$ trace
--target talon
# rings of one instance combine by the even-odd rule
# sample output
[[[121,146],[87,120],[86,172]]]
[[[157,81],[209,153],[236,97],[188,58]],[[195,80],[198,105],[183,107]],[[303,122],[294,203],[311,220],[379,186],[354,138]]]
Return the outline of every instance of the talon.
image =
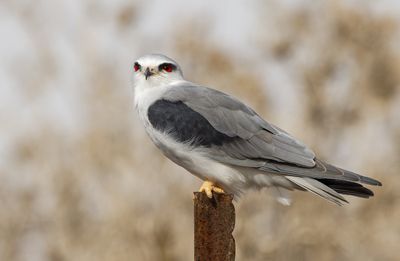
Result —
[[[208,198],[212,198],[212,194],[213,192],[223,194],[221,193],[225,193],[225,192],[222,188],[218,187],[213,182],[209,181],[205,181],[202,185],[199,190],[199,192],[205,192]]]

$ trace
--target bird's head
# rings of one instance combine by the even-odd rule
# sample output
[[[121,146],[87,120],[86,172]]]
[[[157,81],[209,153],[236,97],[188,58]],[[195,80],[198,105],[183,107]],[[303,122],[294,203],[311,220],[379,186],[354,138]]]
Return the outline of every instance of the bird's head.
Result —
[[[173,60],[163,55],[157,54],[144,55],[146,56],[141,57],[135,61],[132,68],[134,84],[135,86],[139,85],[153,87],[169,84],[175,81],[183,79],[182,71],[177,63]]]

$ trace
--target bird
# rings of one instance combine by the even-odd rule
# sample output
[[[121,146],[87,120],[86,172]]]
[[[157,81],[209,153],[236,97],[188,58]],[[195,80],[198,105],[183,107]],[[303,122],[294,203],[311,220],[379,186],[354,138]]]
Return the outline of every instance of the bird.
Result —
[[[280,128],[265,120],[249,106],[229,94],[185,80],[180,65],[172,59],[162,54],[148,54],[139,58],[133,63],[132,72],[134,99],[134,106],[149,137],[167,158],[204,181],[199,190],[212,199],[214,193],[232,193],[236,199],[249,190],[255,189],[270,188],[280,203],[288,206],[291,202],[289,191],[298,190],[310,192],[338,205],[349,203],[343,195],[349,195],[368,199],[375,194],[362,184],[381,186],[379,181],[329,164],[317,157],[315,153],[302,142]]]

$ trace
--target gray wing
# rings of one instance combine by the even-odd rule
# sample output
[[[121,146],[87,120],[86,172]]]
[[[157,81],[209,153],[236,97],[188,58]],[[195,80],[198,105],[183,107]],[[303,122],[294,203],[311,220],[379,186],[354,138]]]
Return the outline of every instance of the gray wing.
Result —
[[[296,177],[308,177],[316,179],[349,181],[354,182],[361,182],[373,185],[380,185],[379,181],[339,168],[316,159],[314,152],[299,141],[284,131],[262,119],[255,111],[238,100],[224,93],[208,88],[187,83],[175,86],[164,94],[162,98],[172,101],[180,101],[205,118],[213,128],[225,135],[235,138],[216,146],[207,147],[203,148],[208,156],[222,163],[239,166],[256,168],[269,173],[283,174]]]
[[[311,167],[315,166],[315,154],[302,143],[283,131],[262,119],[260,116],[249,107],[236,99],[222,92],[204,87],[191,85],[183,85],[172,88],[163,95],[165,99],[172,101],[181,101],[189,107],[201,115],[218,131],[230,137],[236,137],[238,138],[219,146],[218,150],[212,149],[208,150],[209,155],[222,162],[235,165],[245,166],[260,167],[264,165],[266,160],[271,160],[284,163],[294,164],[305,167]]]

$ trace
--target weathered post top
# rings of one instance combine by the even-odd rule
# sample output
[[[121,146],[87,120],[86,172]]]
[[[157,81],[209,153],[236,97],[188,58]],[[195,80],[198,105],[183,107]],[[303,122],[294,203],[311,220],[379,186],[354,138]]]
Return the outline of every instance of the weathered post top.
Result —
[[[234,261],[235,257],[235,241],[232,235],[235,224],[235,210],[233,204],[232,205],[233,196],[229,194],[223,194],[213,193],[213,198],[211,199],[207,197],[205,193],[199,192],[194,192],[194,253],[195,261]]]

